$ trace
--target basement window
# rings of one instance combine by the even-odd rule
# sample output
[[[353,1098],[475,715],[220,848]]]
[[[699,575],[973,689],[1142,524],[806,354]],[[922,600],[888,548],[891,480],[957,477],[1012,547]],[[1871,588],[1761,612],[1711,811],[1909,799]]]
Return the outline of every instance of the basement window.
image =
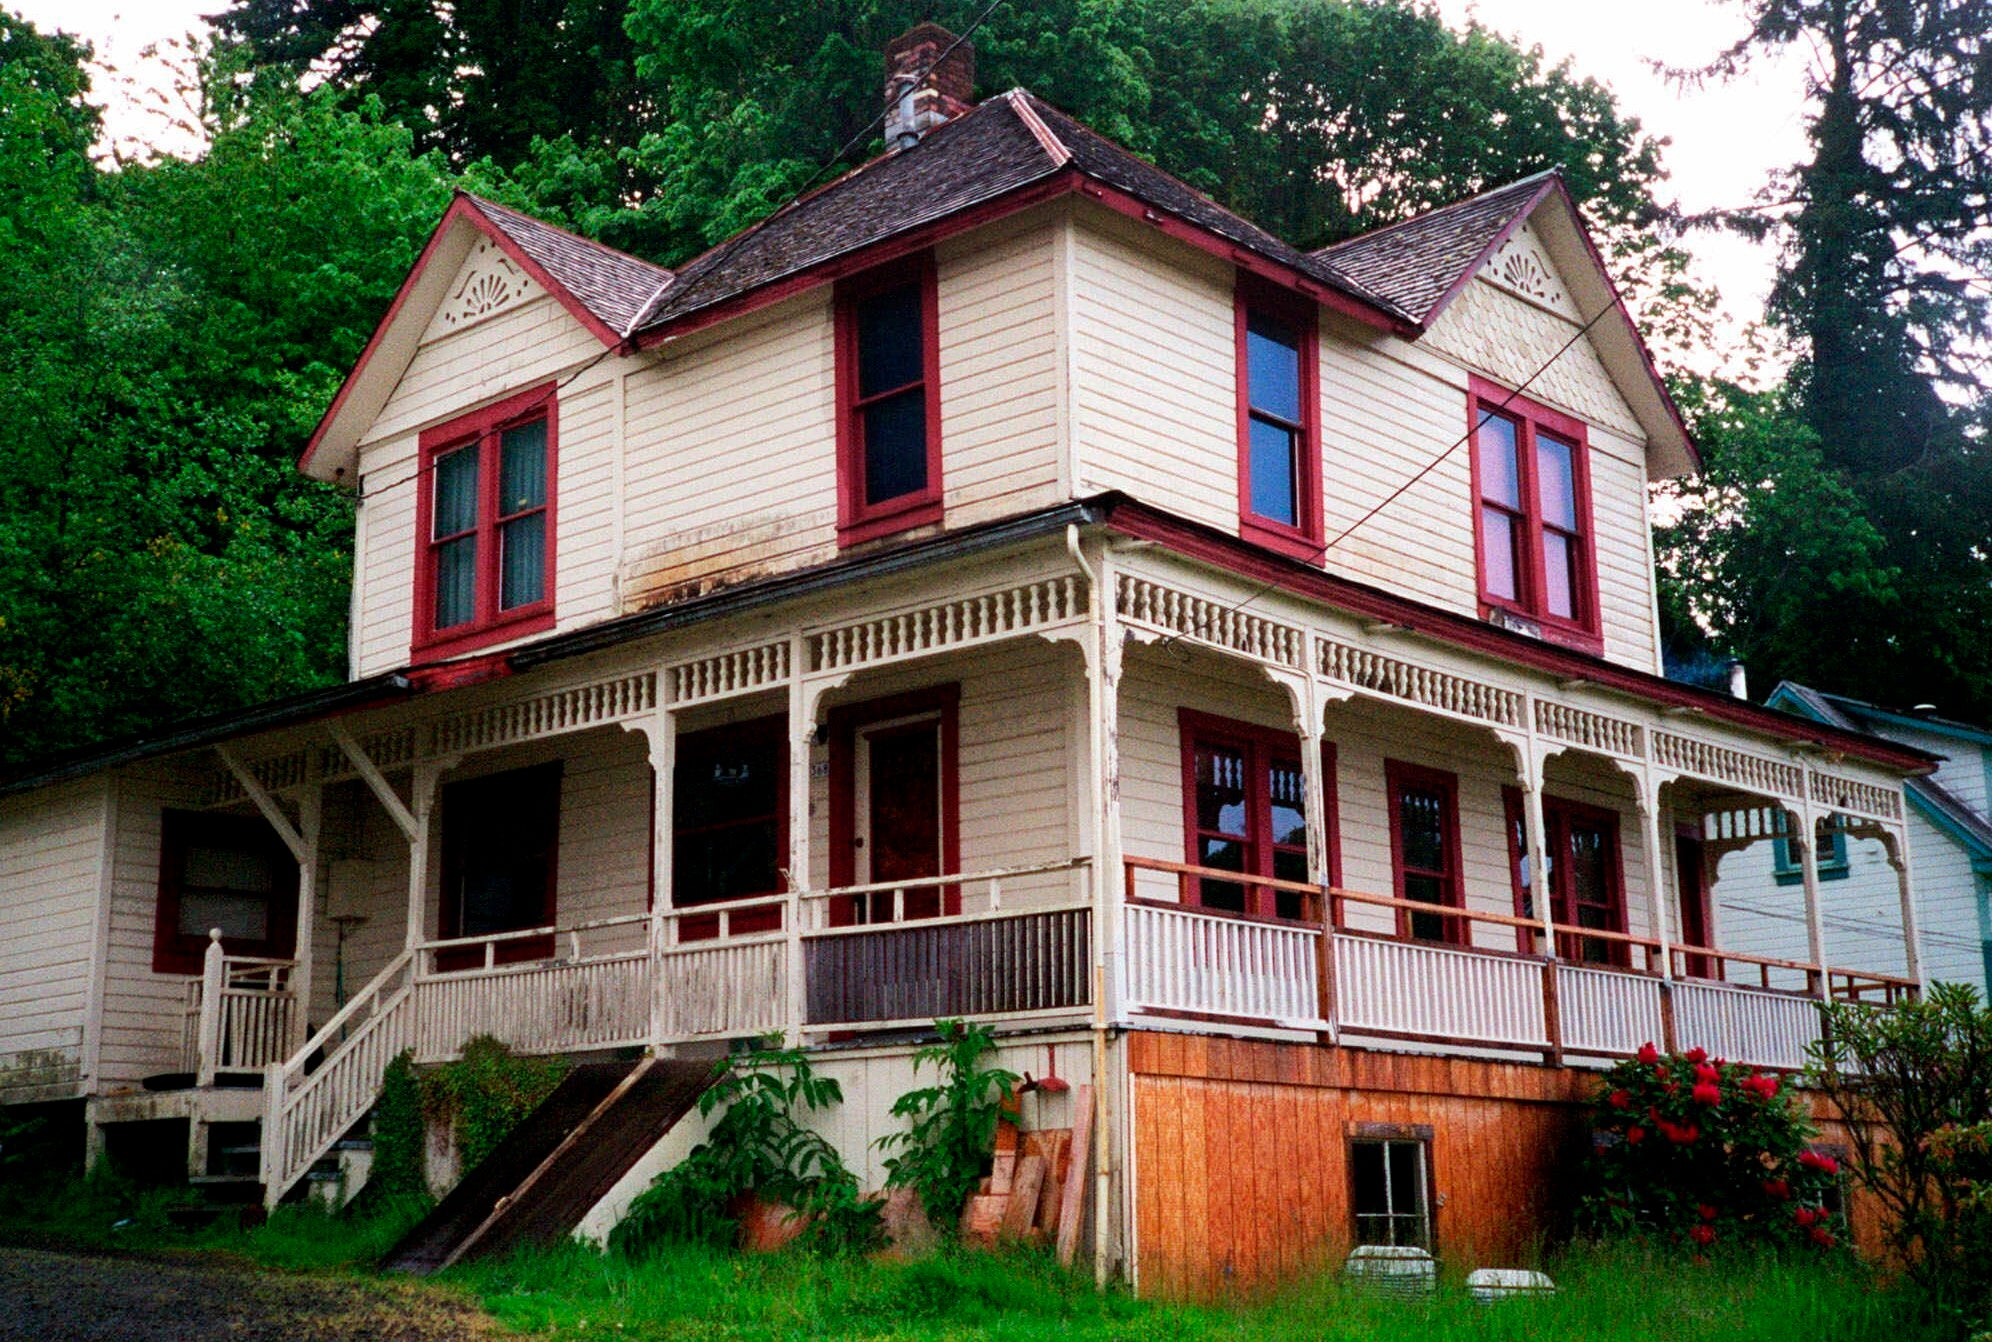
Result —
[[[1350,1142],[1351,1205],[1354,1213],[1356,1243],[1432,1249],[1432,1234],[1430,1213],[1428,1143],[1420,1139],[1357,1139]]]

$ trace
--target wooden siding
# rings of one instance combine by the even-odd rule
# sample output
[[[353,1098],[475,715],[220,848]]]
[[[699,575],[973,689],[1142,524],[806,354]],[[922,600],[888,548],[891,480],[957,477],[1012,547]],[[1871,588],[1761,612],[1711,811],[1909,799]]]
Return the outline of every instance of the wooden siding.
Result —
[[[1079,492],[1113,489],[1236,534],[1238,507],[1231,270],[1208,258],[1157,240],[1123,221],[1085,214],[1075,227],[1072,291],[1073,431]],[[1562,329],[1559,345],[1576,326],[1490,283],[1476,280],[1424,341],[1414,344],[1324,315],[1319,349],[1326,535],[1335,538],[1455,443],[1467,430],[1466,396],[1470,371],[1521,383],[1534,368],[1518,369],[1516,360],[1539,354],[1544,322]],[[1578,342],[1529,393],[1583,418],[1590,426],[1593,511],[1605,656],[1643,670],[1657,670],[1643,441],[1635,421],[1588,342]],[[1462,445],[1331,552],[1328,568],[1449,609],[1477,613],[1469,455]]]
[[[0,1103],[66,1098],[78,1094],[83,1083],[85,1030],[90,998],[96,920],[107,815],[108,781],[99,777],[0,802]]]

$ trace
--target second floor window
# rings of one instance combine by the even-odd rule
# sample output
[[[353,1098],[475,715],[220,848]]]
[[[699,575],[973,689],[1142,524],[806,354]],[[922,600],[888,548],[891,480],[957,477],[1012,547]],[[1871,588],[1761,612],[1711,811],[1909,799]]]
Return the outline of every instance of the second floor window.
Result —
[[[838,422],[840,542],[848,544],[941,520],[941,481],[937,287],[931,258],[921,257],[845,281],[838,289],[836,304],[836,371]]]
[[[1534,620],[1549,634],[1597,651],[1598,620],[1586,443],[1582,423],[1475,378],[1471,400],[1480,600],[1484,615],[1503,610]]]
[[[554,413],[551,389],[541,387],[422,434],[421,513],[424,539],[418,569],[415,642],[416,650],[444,654],[552,626]]]
[[[1241,279],[1237,292],[1235,313],[1238,393],[1240,517],[1242,536],[1310,561],[1318,557],[1321,534],[1318,356],[1314,313],[1310,304]]]

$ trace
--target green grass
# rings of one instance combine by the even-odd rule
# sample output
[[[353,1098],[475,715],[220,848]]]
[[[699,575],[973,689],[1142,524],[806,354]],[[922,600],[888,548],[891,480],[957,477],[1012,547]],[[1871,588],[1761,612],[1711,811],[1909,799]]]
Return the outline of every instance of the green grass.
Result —
[[[1011,1342],[1057,1338],[1106,1338],[1182,1342],[1208,1338],[1349,1342],[1547,1339],[1757,1342],[1934,1342],[1944,1333],[1919,1318],[1915,1303],[1849,1262],[1742,1257],[1697,1267],[1681,1255],[1625,1246],[1567,1251],[1546,1265],[1562,1288],[1555,1298],[1480,1306],[1451,1281],[1429,1302],[1392,1302],[1323,1281],[1249,1304],[1191,1306],[1136,1301],[1123,1292],[1101,1293],[1037,1255],[951,1255],[909,1264],[783,1256],[756,1258],[676,1249],[635,1266],[576,1247],[450,1273],[506,1325],[527,1332],[634,1338],[988,1338]]]

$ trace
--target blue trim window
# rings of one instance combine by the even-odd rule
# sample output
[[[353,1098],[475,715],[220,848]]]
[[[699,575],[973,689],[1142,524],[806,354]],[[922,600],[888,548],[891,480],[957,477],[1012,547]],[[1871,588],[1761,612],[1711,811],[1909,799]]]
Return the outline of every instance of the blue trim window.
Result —
[[[1849,873],[1846,837],[1842,831],[1832,831],[1822,842],[1817,860],[1818,878],[1823,881],[1847,878]],[[1800,863],[1788,840],[1781,837],[1774,840],[1774,874],[1778,885],[1793,885],[1802,883],[1803,876]]]

